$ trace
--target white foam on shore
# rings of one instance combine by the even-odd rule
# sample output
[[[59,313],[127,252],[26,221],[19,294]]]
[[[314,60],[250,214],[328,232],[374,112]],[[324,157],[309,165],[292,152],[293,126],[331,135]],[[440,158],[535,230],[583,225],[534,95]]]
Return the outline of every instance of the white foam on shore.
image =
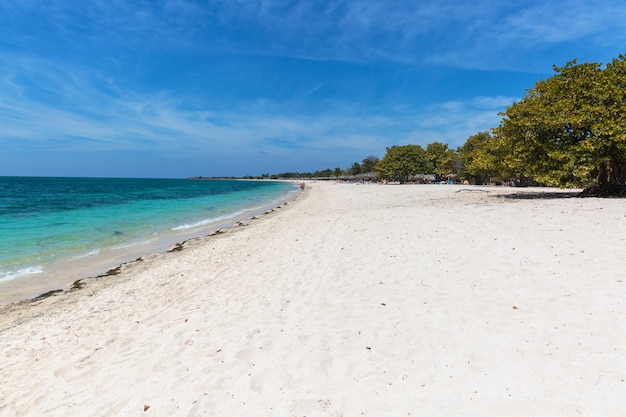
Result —
[[[188,230],[205,226],[215,223],[231,219],[231,218],[235,218],[245,213],[248,210],[241,210],[241,211],[230,213],[227,215],[217,217],[213,217],[189,224],[183,224],[172,228],[171,230],[174,231]]]
[[[43,273],[43,266],[32,266],[30,267],[23,268],[16,271],[0,272],[0,282],[10,281],[28,275],[38,274]]]
[[[86,258],[92,256],[98,255],[100,252],[100,250],[96,249],[94,249],[84,254],[76,256],[74,259],[79,259]]]
[[[156,241],[158,239],[155,237],[151,238],[150,238],[143,240],[131,241],[114,246],[113,246],[109,249],[116,250],[127,249],[144,245],[148,245]]]

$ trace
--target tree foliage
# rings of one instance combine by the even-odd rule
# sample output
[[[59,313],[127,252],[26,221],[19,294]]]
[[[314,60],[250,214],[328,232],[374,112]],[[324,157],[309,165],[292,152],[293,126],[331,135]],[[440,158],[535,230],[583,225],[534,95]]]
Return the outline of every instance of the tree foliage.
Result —
[[[493,138],[489,132],[480,132],[469,137],[466,141],[458,150],[459,157],[462,162],[461,169],[461,176],[476,184],[483,184],[491,181],[492,178],[500,175],[500,170],[496,163]]]
[[[410,177],[419,174],[429,174],[432,167],[426,156],[425,150],[420,145],[406,145],[402,146],[396,146],[388,147],[385,155],[377,165],[376,170],[379,177],[402,183],[409,181]]]
[[[449,174],[457,174],[455,165],[456,153],[454,150],[448,148],[448,144],[436,141],[427,145],[425,152],[426,158],[432,168],[432,173],[436,175],[438,180],[439,179]]]
[[[370,155],[368,156],[362,160],[361,168],[361,172],[365,173],[374,172],[376,167],[380,160],[380,158],[374,155]]]
[[[416,174],[434,174],[441,177],[452,173],[476,183],[513,180],[525,184],[527,178],[545,185],[571,187],[589,186],[589,193],[607,195],[626,195],[626,55],[621,55],[603,68],[601,64],[569,62],[563,67],[554,67],[555,75],[537,82],[520,101],[512,104],[503,112],[500,124],[489,132],[480,132],[471,136],[455,151],[442,142],[432,142],[425,149],[418,145],[391,146],[382,159],[371,155],[342,172],[340,168],[314,172],[313,177],[337,177],[344,173],[353,175],[375,171],[379,177],[404,183]],[[286,173],[281,175],[306,177],[312,174],[298,173]]]
[[[348,174],[353,176],[356,175],[360,174],[362,171],[361,166],[358,162],[354,162],[348,171]]]
[[[512,104],[502,113],[503,119],[493,133],[497,142],[492,151],[503,154],[500,167],[515,171],[551,186],[575,186],[588,185],[595,180],[600,194],[626,194],[626,56],[621,56],[603,69],[596,63],[577,64],[575,60],[562,67],[554,67],[556,74],[548,79],[537,82],[533,88],[529,89],[521,101]]]

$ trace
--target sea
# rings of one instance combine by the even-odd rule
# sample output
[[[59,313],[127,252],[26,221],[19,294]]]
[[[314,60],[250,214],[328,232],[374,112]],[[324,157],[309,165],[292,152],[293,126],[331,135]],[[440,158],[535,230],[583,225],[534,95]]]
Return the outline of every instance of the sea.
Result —
[[[300,189],[296,184],[282,181],[256,180],[152,179],[10,177],[0,177],[0,304],[35,296],[40,292],[57,288],[79,279],[103,273],[110,268],[143,255],[167,250],[174,244],[195,237],[205,236],[218,229],[264,212],[295,197]]]

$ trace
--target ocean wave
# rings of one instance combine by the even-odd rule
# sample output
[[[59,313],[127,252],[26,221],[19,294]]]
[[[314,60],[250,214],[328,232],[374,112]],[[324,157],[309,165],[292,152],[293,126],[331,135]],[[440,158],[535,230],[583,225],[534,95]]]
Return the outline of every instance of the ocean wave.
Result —
[[[149,244],[157,240],[156,238],[149,238],[149,239],[138,241],[131,241],[119,244],[119,245],[112,246],[111,249],[116,250],[125,249],[139,246]]]
[[[0,282],[8,281],[28,275],[43,273],[43,266],[34,266],[32,267],[27,267],[16,271],[0,272]]]
[[[248,210],[240,210],[240,211],[227,214],[227,215],[205,219],[194,223],[187,224],[183,224],[172,228],[171,230],[174,231],[186,230],[200,227],[212,224],[218,222],[234,218],[244,213]]]
[[[79,259],[86,258],[92,256],[97,255],[101,252],[97,249],[95,249],[93,250],[88,252],[84,254],[76,256],[75,259]]]

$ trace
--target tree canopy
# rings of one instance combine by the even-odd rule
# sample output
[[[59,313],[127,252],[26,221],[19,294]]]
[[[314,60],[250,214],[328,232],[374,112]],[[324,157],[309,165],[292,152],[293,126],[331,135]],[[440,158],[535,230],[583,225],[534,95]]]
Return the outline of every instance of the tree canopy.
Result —
[[[374,155],[370,155],[363,159],[361,166],[361,171],[364,173],[372,172],[375,171],[376,165],[380,162],[380,158]]]
[[[436,141],[427,145],[425,152],[426,158],[432,169],[431,173],[436,175],[438,179],[449,174],[456,174],[457,169],[455,165],[456,153],[454,150],[448,148],[448,144]]]
[[[493,150],[503,153],[502,168],[506,168],[534,178],[544,184],[555,186],[586,186],[596,182],[596,193],[626,195],[626,56],[622,55],[602,69],[600,64],[594,63],[577,64],[574,60],[561,67],[554,67],[556,74],[548,79],[537,82],[533,88],[529,89],[521,101],[514,103],[505,110],[501,124],[492,132],[499,143]]]
[[[420,145],[404,145],[402,146],[396,146],[388,147],[385,155],[376,166],[376,170],[380,177],[403,183],[407,182],[411,176],[419,174],[429,174],[432,166],[427,159],[425,150]]]
[[[459,158],[462,162],[460,171],[462,177],[472,180],[472,183],[481,184],[489,182],[495,177],[500,177],[501,170],[497,163],[494,150],[494,140],[490,133],[485,131],[476,134],[469,137],[463,145],[459,147],[458,152]]]
[[[621,55],[604,67],[597,63],[578,63],[574,60],[561,67],[554,66],[555,75],[535,83],[534,87],[527,90],[523,98],[507,107],[498,126],[490,130],[472,135],[456,150],[441,142],[432,142],[425,149],[418,145],[391,146],[382,159],[371,155],[342,172],[341,168],[314,172],[313,177],[338,177],[342,173],[354,175],[374,170],[378,177],[404,183],[417,174],[434,174],[440,177],[450,174],[458,174],[459,178],[478,184],[513,180],[519,184],[539,184],[563,187],[587,187],[586,192],[591,195],[626,195],[626,55]],[[299,176],[312,175],[294,173]]]

